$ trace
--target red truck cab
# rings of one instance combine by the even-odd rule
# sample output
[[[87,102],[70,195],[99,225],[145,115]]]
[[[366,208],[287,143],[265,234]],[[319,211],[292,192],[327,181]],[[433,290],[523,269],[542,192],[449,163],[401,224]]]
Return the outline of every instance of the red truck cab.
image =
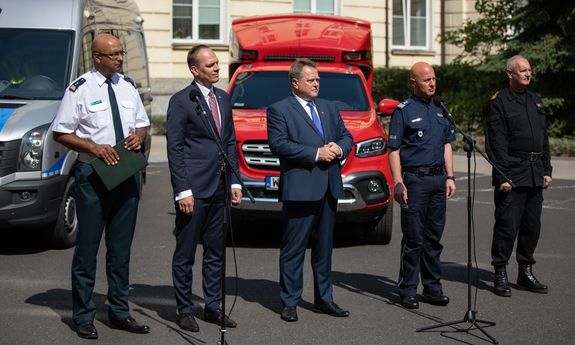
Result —
[[[236,132],[239,166],[242,179],[257,201],[253,204],[246,200],[233,209],[234,218],[277,217],[282,207],[278,201],[279,159],[271,154],[267,140],[266,107],[292,94],[287,72],[296,58],[305,57],[316,61],[321,79],[319,97],[335,101],[346,127],[354,137],[354,146],[341,168],[345,194],[338,202],[338,220],[356,224],[349,229],[353,231],[363,230],[371,243],[389,244],[392,230],[392,182],[387,153],[387,135],[383,130],[371,94],[373,73],[371,23],[362,20],[332,16],[297,14],[251,17],[233,20],[230,48],[230,82],[228,90],[231,97]],[[391,100],[380,101],[379,109],[390,115],[398,102]]]

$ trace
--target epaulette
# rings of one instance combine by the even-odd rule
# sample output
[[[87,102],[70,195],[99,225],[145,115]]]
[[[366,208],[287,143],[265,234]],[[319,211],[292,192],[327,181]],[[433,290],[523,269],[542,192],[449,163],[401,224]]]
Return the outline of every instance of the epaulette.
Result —
[[[69,86],[69,90],[72,92],[75,92],[78,88],[79,87],[86,82],[86,79],[82,77],[71,83],[73,84]]]
[[[406,100],[397,105],[398,110],[399,109],[402,109],[409,104],[409,100]]]
[[[130,83],[133,87],[137,89],[136,83],[130,78],[129,77],[124,75],[124,80]]]
[[[500,91],[498,91],[494,94],[493,94],[490,100],[495,100],[493,99],[497,98],[498,95]]]

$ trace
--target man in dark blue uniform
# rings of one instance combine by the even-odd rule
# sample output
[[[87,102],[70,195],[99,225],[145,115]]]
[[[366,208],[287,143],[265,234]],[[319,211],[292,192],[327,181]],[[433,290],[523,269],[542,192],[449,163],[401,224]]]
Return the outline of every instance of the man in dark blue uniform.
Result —
[[[410,310],[420,308],[416,295],[420,272],[423,288],[423,301],[431,304],[443,306],[449,304],[449,299],[443,292],[440,280],[441,275],[440,256],[443,247],[440,242],[445,223],[446,200],[454,195],[456,189],[454,181],[451,143],[455,138],[453,127],[443,115],[442,109],[433,104],[432,97],[437,89],[434,68],[425,62],[418,62],[412,66],[410,73],[410,83],[413,90],[413,96],[401,103],[395,110],[391,119],[389,141],[389,159],[394,182],[394,198],[401,206],[401,223],[403,236],[401,247],[401,264],[398,285],[402,305]]]
[[[495,269],[494,291],[498,296],[511,297],[506,270],[506,266],[513,250],[514,242],[517,237],[516,259],[519,265],[517,286],[538,293],[547,293],[548,288],[536,279],[532,271],[532,266],[535,262],[533,255],[539,239],[541,223],[540,219],[543,199],[542,191],[550,185],[552,171],[544,110],[540,98],[527,90],[530,83],[531,67],[527,59],[517,54],[507,61],[507,74],[510,86],[494,94],[488,105],[486,151],[492,161],[514,185],[507,182],[501,174],[494,169],[492,183],[495,188],[495,221],[492,245],[492,263]]]

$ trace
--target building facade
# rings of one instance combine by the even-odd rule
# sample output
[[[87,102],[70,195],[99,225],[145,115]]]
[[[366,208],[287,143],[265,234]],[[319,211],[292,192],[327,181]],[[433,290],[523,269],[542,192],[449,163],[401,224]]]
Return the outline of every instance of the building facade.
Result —
[[[154,99],[152,115],[165,115],[169,98],[173,93],[187,85],[192,78],[186,63],[186,55],[189,48],[196,44],[202,43],[212,47],[220,59],[220,86],[226,88],[228,79],[228,54],[229,30],[234,19],[247,16],[287,13],[310,13],[336,15],[359,18],[371,22],[373,34],[373,55],[375,67],[403,67],[407,68],[417,61],[424,61],[437,65],[448,63],[456,57],[459,51],[456,47],[440,43],[438,38],[441,32],[458,28],[467,19],[474,18],[477,14],[474,7],[475,0],[135,0],[138,4],[143,18],[150,65],[150,74]]]

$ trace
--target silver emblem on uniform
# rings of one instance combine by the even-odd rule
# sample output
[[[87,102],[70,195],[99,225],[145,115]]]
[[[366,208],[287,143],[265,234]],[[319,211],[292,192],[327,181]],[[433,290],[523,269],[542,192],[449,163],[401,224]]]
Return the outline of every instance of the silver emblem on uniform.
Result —
[[[417,134],[417,135],[419,138],[423,137],[423,131],[421,130],[419,130]]]

